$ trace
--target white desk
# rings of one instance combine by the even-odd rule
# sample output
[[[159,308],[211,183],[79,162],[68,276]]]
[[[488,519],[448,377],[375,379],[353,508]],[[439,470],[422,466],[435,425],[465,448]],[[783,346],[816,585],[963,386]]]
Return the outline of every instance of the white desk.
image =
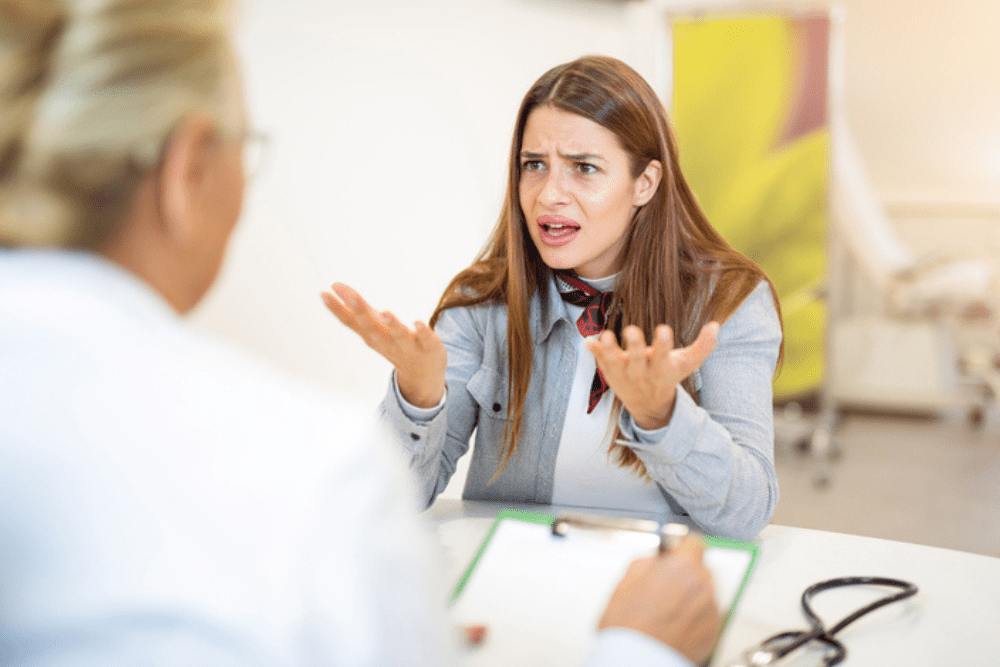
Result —
[[[734,616],[726,628],[712,666],[726,665],[749,647],[777,632],[808,627],[799,604],[802,591],[814,582],[840,576],[867,575],[899,578],[915,583],[921,591],[914,597],[877,611],[849,626],[836,636],[847,646],[846,667],[884,667],[892,665],[948,667],[1000,665],[1000,559],[917,545],[856,536],[772,525],[765,529],[757,541],[760,546],[760,558]],[[444,547],[452,580],[456,583],[486,535],[496,513],[505,507],[555,513],[561,508],[541,506],[440,500],[428,512]],[[884,594],[886,590],[842,589],[817,595],[813,608],[830,626],[860,606]]]

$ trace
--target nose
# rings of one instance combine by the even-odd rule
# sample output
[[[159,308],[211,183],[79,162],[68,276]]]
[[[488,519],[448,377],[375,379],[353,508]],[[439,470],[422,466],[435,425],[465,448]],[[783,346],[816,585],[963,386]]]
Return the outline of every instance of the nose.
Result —
[[[550,207],[556,207],[568,203],[568,194],[562,174],[557,170],[553,170],[547,174],[541,190],[539,194],[539,201],[543,206]]]

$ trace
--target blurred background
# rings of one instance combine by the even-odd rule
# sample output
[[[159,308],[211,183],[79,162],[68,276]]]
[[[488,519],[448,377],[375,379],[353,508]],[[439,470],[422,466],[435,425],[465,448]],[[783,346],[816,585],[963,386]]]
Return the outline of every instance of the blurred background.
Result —
[[[197,326],[236,342],[299,376],[377,404],[386,388],[390,367],[327,314],[318,293],[334,281],[348,282],[378,307],[392,309],[405,321],[427,318],[449,279],[471,261],[498,217],[514,115],[525,91],[546,69],[586,53],[604,53],[627,61],[657,87],[676,123],[684,168],[705,208],[727,238],[761,263],[778,285],[786,318],[789,361],[776,386],[779,422],[778,461],[782,495],[775,522],[918,542],[1000,556],[1000,430],[994,398],[996,392],[995,261],[1000,255],[1000,62],[994,38],[1000,6],[992,0],[843,0],[835,5],[651,0],[344,0],[242,0],[237,32],[252,123],[272,137],[265,163],[248,188],[245,212],[218,285],[193,317]]]

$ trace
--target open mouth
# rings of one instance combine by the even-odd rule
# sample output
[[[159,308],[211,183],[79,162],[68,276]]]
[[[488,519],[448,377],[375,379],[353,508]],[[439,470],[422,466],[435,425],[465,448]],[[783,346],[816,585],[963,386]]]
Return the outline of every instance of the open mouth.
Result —
[[[546,219],[543,216],[538,222],[540,233],[540,238],[543,244],[550,246],[557,246],[564,245],[570,242],[578,235],[580,228],[578,224],[565,220],[560,220]]]
[[[579,230],[580,226],[556,223],[551,224],[541,224],[543,231],[554,236],[562,236]]]

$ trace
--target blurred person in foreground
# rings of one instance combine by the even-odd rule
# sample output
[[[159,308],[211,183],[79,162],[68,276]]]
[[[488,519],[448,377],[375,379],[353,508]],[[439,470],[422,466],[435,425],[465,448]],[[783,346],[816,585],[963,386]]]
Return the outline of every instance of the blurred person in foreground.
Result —
[[[219,0],[116,0],[68,2],[0,0],[0,530],[0,660],[6,667],[69,665],[449,665],[457,658],[429,539],[418,523],[412,480],[378,428],[355,416],[368,411],[281,375],[189,329],[180,317],[196,305],[214,281],[243,202],[243,146],[253,135],[246,124],[237,66],[228,34],[228,8]],[[699,544],[689,540],[672,555],[636,561],[607,607],[589,664],[683,664],[704,659],[716,639],[718,616]]]

